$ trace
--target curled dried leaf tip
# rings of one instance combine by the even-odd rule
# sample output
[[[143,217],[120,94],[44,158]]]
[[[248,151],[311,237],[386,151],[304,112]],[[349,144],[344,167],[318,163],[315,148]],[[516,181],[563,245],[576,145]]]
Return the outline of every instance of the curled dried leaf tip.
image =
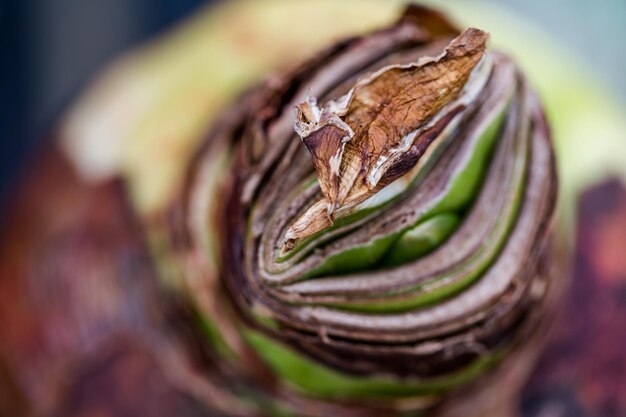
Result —
[[[359,204],[408,171],[415,165],[428,146],[423,139],[427,124],[447,105],[456,99],[485,53],[488,33],[470,27],[453,40],[440,55],[433,57],[427,56],[407,65],[389,65],[359,79],[348,93],[336,100],[331,100],[320,109],[315,99],[310,97],[297,106],[295,129],[310,153],[323,197],[309,208],[286,232],[283,250],[289,250],[297,239],[304,238],[332,225],[337,212]]]

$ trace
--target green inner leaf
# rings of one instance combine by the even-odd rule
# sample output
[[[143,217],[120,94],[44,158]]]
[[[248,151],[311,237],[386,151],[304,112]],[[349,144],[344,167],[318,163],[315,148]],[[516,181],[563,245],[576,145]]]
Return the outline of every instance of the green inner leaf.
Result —
[[[382,261],[385,266],[396,266],[419,258],[435,249],[441,244],[447,240],[457,228],[460,222],[459,216],[454,213],[443,213],[435,216],[421,223],[406,231],[390,248]]]
[[[476,377],[495,363],[502,353],[503,349],[490,355],[482,356],[460,371],[440,377],[418,380],[414,379],[404,380],[380,376],[365,377],[347,374],[330,368],[312,360],[281,343],[273,340],[259,332],[249,329],[243,329],[242,334],[247,342],[273,371],[287,383],[297,389],[316,396],[327,398],[363,398],[364,396],[385,397],[434,394],[459,385]]]

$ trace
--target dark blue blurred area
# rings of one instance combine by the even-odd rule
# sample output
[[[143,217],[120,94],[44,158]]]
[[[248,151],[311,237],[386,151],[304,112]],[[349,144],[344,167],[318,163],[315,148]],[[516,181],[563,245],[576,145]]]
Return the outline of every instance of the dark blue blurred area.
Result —
[[[46,135],[67,105],[107,62],[129,48],[138,44],[192,12],[207,1],[199,0],[10,0],[0,2],[0,196],[4,196],[13,177],[18,174],[28,153],[37,141]]]

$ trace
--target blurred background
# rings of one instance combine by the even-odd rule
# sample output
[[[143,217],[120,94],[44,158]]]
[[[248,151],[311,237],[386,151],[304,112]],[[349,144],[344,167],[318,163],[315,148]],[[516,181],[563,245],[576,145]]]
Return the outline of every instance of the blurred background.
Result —
[[[493,0],[493,5],[508,12],[490,17],[511,16],[540,29],[531,36],[524,25],[510,28],[508,18],[499,22],[511,45],[515,44],[522,54],[535,80],[544,80],[539,89],[545,96],[558,135],[557,147],[563,163],[561,189],[571,190],[569,204],[579,208],[574,284],[563,310],[568,325],[562,327],[546,351],[522,398],[521,408],[525,417],[618,417],[626,407],[626,259],[626,191],[621,181],[614,180],[588,191],[612,173],[626,173],[626,115],[623,110],[626,103],[626,46],[626,0]],[[58,127],[59,122],[102,74],[109,72],[114,59],[156,37],[218,0],[0,0],[0,198],[8,197],[13,179],[25,170],[27,156]],[[185,61],[161,73],[153,70],[153,56],[143,56],[124,70],[140,68],[113,85],[118,101],[98,96],[100,108],[74,119],[88,121],[83,127],[103,134],[87,143],[97,152],[100,139],[125,139],[139,131],[144,138],[160,140],[165,156],[148,152],[153,142],[133,146],[123,163],[134,168],[147,159],[146,170],[131,171],[140,191],[145,189],[144,175],[153,178],[155,162],[163,172],[163,159],[175,160],[167,152],[181,150],[168,141],[197,135],[196,126],[184,118],[196,104],[185,96],[187,85],[179,85],[180,70],[189,76],[192,90],[198,85],[204,89],[199,96],[207,103],[206,114],[217,110],[223,102],[209,100],[215,91],[206,88],[207,69],[217,68],[216,73],[235,72],[219,79],[223,99],[233,92],[228,83],[247,82],[254,71],[263,72],[263,58],[246,62],[255,68],[238,73],[229,62],[222,66],[205,57],[205,61]],[[139,91],[175,86],[184,94],[162,93],[173,101],[172,108],[165,106],[165,113],[175,108],[182,120],[181,126],[164,123],[160,108],[146,110],[149,129],[136,131],[124,126],[111,134],[116,127],[106,123],[120,120],[124,109],[102,117],[101,108],[108,110],[129,97],[120,94],[146,78]],[[233,31],[230,38],[215,41],[227,49],[214,48],[212,56],[240,59],[228,49],[241,33]],[[463,2],[461,10],[474,12],[465,18],[472,23],[482,12],[473,10],[474,0],[459,0],[455,2],[440,2],[452,10]],[[203,38],[189,47],[190,52],[205,51],[205,32],[188,32],[182,40]],[[165,60],[157,56],[157,66],[168,67],[170,55],[180,50],[181,44],[174,44],[174,52],[165,48]],[[558,42],[545,47],[537,41],[545,31]],[[222,32],[240,21],[211,22]],[[276,28],[257,27],[266,43]],[[129,103],[138,125],[146,116]],[[199,80],[188,69],[189,63],[198,64]],[[583,181],[604,166],[610,167],[589,181]],[[153,96],[138,96],[151,108]],[[258,55],[272,54],[252,43]],[[205,117],[193,112],[191,119]],[[199,19],[200,27],[210,21]],[[102,124],[94,127],[94,117]]]
[[[8,185],[23,164],[25,156],[37,141],[41,140],[73,98],[115,57],[171,26],[199,8],[215,1],[194,0],[7,0],[0,3],[0,159],[0,194],[6,195]],[[626,79],[623,72],[626,67],[626,48],[622,45],[626,34],[626,1],[620,0],[589,1],[585,0],[499,0],[498,5],[507,7],[516,14],[552,33],[571,52],[589,63],[601,80],[626,103]]]

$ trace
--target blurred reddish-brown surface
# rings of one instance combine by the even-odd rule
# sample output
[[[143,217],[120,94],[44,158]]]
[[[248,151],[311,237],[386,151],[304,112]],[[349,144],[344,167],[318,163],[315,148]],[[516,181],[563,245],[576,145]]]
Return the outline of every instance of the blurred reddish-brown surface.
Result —
[[[70,168],[55,151],[42,153],[33,162],[37,168],[29,173],[17,191],[2,225],[2,239],[0,243],[0,416],[24,416],[32,414],[49,416],[193,416],[208,415],[192,399],[172,386],[162,371],[157,350],[168,345],[165,326],[166,304],[160,302],[155,279],[138,224],[126,203],[122,183],[111,183],[96,187],[87,187],[77,182]]]
[[[522,408],[526,417],[617,417],[626,416],[626,189],[618,180],[612,180],[589,190],[582,195],[579,202],[574,276],[549,344],[523,394]]]

